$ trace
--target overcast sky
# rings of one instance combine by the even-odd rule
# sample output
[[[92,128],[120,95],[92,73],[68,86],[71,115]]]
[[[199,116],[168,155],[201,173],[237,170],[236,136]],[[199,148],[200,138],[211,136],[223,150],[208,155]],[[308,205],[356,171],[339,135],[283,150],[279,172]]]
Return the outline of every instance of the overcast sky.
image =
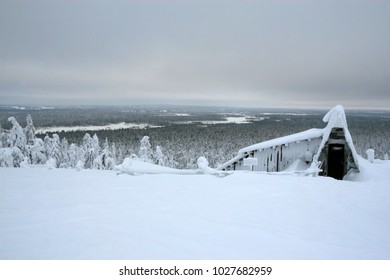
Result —
[[[257,0],[154,0],[0,0],[0,104],[20,105],[184,104],[265,107],[296,107],[325,108],[341,103],[347,108],[390,108],[390,0]]]

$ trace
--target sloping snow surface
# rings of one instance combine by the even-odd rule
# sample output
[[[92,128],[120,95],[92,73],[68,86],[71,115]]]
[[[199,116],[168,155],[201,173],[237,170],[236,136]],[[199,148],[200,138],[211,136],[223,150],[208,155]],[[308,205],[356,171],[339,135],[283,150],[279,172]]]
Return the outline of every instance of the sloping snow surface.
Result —
[[[361,173],[349,178],[349,181],[337,181],[331,178],[319,177],[303,177],[291,175],[271,175],[242,172],[221,178],[210,175],[196,175],[154,174],[133,176],[125,174],[118,175],[113,171],[48,169],[42,168],[0,168],[0,259],[7,259],[390,259],[390,161],[377,161],[372,164],[361,159]]]

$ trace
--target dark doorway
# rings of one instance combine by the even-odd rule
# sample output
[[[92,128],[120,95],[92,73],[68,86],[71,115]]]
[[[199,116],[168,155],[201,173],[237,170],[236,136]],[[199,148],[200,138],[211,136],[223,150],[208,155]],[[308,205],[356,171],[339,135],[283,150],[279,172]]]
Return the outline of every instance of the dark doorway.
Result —
[[[328,169],[327,176],[332,177],[339,180],[342,180],[344,176],[344,158],[345,160],[344,151],[344,145],[342,144],[331,144],[329,145],[328,154]]]

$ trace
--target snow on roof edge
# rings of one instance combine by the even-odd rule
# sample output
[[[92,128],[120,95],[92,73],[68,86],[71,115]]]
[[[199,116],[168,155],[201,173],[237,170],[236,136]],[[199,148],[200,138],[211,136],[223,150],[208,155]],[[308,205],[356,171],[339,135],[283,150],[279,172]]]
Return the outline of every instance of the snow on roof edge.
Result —
[[[256,150],[266,149],[271,147],[278,146],[285,144],[287,144],[299,141],[321,137],[323,134],[323,129],[322,129],[313,128],[308,130],[301,132],[285,136],[269,140],[256,144],[243,148],[239,150],[239,154],[242,154]]]

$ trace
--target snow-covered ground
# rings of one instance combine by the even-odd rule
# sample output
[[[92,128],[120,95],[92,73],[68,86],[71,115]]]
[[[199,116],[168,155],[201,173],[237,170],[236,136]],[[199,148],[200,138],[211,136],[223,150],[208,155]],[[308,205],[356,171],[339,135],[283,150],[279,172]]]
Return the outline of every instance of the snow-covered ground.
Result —
[[[225,120],[221,120],[217,121],[213,120],[214,121],[181,121],[176,123],[181,124],[186,124],[199,123],[207,125],[222,124],[247,124],[256,121],[261,121],[269,118],[267,117],[258,117],[247,115],[238,115],[240,116],[226,117],[225,116]]]
[[[221,178],[211,175],[179,175],[171,174],[139,175],[117,174],[113,171],[75,170],[37,168],[0,168],[0,259],[390,259],[390,161],[377,161],[372,164],[360,158],[361,172],[345,181],[337,181],[331,178],[260,174],[243,172]]]
[[[44,127],[40,127],[36,128],[36,133],[39,134],[52,133],[64,131],[64,132],[77,131],[93,131],[108,130],[131,129],[159,128],[163,126],[152,125],[145,123],[128,123],[123,122],[119,123],[97,126],[92,125],[90,126],[66,126]],[[266,117],[241,116],[237,117],[226,117],[226,119],[222,121],[182,121],[176,123],[183,124],[200,123],[208,125],[217,124],[228,124],[232,123],[239,124],[246,124],[252,122],[266,119]],[[188,114],[183,114],[174,114],[177,116],[191,116]]]

